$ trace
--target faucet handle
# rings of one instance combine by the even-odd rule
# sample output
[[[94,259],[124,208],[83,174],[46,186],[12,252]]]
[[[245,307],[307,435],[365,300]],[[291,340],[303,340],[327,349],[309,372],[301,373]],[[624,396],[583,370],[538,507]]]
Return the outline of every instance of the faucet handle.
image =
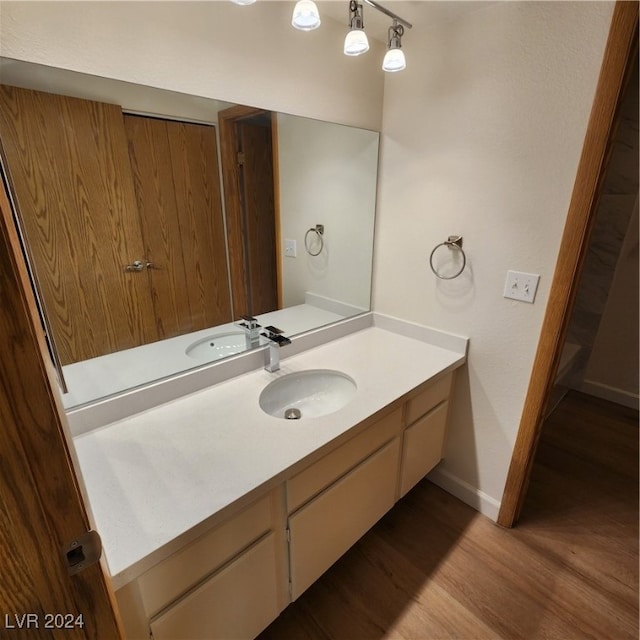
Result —
[[[283,330],[279,329],[276,327],[270,325],[263,328],[266,330],[261,335],[265,337],[271,341],[279,346],[285,346],[291,344],[291,340],[283,335]]]
[[[284,333],[284,331],[274,326],[270,325],[265,327],[265,329],[268,333],[272,334],[277,335]]]

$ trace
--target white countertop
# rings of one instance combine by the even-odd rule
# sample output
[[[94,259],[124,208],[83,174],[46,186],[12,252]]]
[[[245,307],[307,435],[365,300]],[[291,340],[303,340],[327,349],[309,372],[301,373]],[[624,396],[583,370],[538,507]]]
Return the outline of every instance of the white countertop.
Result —
[[[364,420],[430,378],[457,367],[465,361],[466,339],[461,350],[446,349],[378,327],[371,327],[288,358],[283,348],[280,372],[272,373],[259,369],[76,437],[74,442],[90,504],[116,589],[171,553],[214,521],[217,514],[259,489],[283,480],[296,465]],[[274,378],[296,371],[321,368],[336,369],[352,377],[359,386],[355,398],[339,411],[322,417],[288,421],[265,414],[258,405],[259,394]]]

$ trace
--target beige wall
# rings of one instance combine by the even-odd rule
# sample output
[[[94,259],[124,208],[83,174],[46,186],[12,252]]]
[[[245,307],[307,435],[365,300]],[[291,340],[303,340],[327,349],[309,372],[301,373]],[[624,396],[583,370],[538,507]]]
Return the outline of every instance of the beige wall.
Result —
[[[386,77],[381,146],[381,169],[374,267],[374,308],[378,311],[471,337],[467,372],[460,376],[445,460],[433,478],[492,517],[497,514],[519,422],[598,74],[613,8],[610,2],[507,2],[490,5],[434,30],[416,19],[414,29],[421,37],[411,41],[410,63],[403,73]],[[427,266],[431,249],[452,234],[462,234],[469,264],[461,278],[439,282]],[[541,274],[537,299],[533,305],[502,298],[507,269]]]
[[[226,0],[209,2],[80,2],[0,2],[0,52],[2,56],[213,98],[378,130],[381,126],[383,78],[374,56],[355,60],[346,58],[340,50],[345,26],[327,18],[317,31],[306,33],[295,30],[290,25],[292,6],[291,2],[258,2],[248,7],[240,7]]]
[[[515,2],[471,3],[453,20],[437,26],[429,19],[429,2],[406,3],[415,28],[404,38],[409,67],[404,72],[383,77],[377,54],[350,61],[339,52],[344,26],[327,20],[316,33],[299,33],[289,26],[291,3],[261,2],[243,9],[228,2],[178,3],[5,2],[0,5],[1,55],[363,127],[383,129],[374,268],[374,306],[375,310],[471,337],[469,366],[459,378],[446,459],[436,480],[495,518],[512,452],[610,20],[614,4],[595,2]],[[451,234],[463,234],[469,265],[461,278],[438,282],[427,266],[430,249]],[[507,268],[541,273],[540,289],[534,306],[503,299],[502,294]],[[393,6],[401,15],[403,2]],[[241,20],[249,9],[253,18]],[[243,24],[245,37],[237,37]]]

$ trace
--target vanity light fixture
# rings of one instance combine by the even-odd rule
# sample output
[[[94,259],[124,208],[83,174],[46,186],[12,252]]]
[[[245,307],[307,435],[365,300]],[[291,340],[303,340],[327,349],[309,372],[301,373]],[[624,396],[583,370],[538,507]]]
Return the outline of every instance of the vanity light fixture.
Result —
[[[350,56],[357,56],[369,51],[369,44],[367,36],[364,30],[363,13],[363,5],[356,0],[350,0],[349,5],[349,22],[350,30],[347,34],[344,43],[344,54]]]
[[[387,72],[395,72],[400,71],[406,68],[406,61],[404,53],[401,48],[401,39],[404,32],[404,26],[398,22],[395,18],[392,24],[389,28],[388,33],[388,50],[383,58],[382,69]]]
[[[321,23],[319,12],[314,0],[298,0],[294,8],[292,18],[292,25],[297,29],[304,31],[308,31],[313,30],[319,27]]]
[[[349,0],[349,31],[344,42],[344,54],[350,56],[357,56],[369,51],[369,44],[367,36],[364,30],[363,11],[363,2],[392,19],[392,24],[388,31],[388,48],[382,64],[382,70],[389,72],[396,72],[406,68],[406,60],[401,41],[405,28],[411,29],[413,25],[374,0]],[[298,0],[294,7],[291,24],[294,28],[304,31],[310,31],[316,29],[321,25],[321,21],[317,5],[313,0]],[[257,0],[230,0],[236,4],[241,5],[251,5]]]

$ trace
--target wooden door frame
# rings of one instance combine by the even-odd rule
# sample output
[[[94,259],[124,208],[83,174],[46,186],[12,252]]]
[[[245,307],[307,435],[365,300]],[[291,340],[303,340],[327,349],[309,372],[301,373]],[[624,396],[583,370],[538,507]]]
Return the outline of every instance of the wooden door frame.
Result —
[[[590,234],[616,116],[633,55],[637,55],[638,1],[619,0],[615,5],[607,42],[566,221],[535,358],[497,522],[501,526],[512,527],[520,515],[544,418],[545,407],[557,370]]]
[[[47,348],[5,185],[0,183],[0,524],[0,555],[2,562],[1,598],[6,616],[31,614],[28,637],[63,636],[73,638],[119,638],[123,636],[113,592],[101,564],[95,564],[72,576],[68,574],[63,548],[91,528],[72,460],[72,445],[67,443],[65,418],[55,386],[55,376]],[[82,615],[83,627],[72,626],[69,630],[47,631],[45,614]],[[0,629],[7,629],[7,619],[3,616]]]
[[[244,257],[244,245],[242,241],[243,215],[239,184],[239,166],[237,160],[238,143],[235,125],[237,121],[268,113],[265,109],[240,105],[236,105],[218,113],[220,140],[221,167],[224,191],[223,198],[226,218],[230,277],[232,291],[234,315],[238,316],[238,309],[248,309],[248,303],[244,284],[246,276]],[[274,177],[274,192],[277,292],[278,308],[282,308],[282,281],[280,227],[280,193],[278,181],[278,158],[277,129],[275,115],[271,112]]]

